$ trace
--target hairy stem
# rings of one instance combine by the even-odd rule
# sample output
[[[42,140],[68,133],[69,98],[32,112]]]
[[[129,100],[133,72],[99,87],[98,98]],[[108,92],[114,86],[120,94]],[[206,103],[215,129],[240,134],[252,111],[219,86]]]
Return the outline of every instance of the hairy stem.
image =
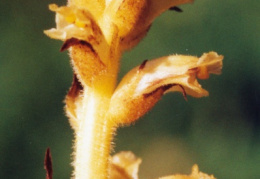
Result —
[[[82,110],[79,114],[80,125],[78,130],[75,135],[75,154],[74,167],[75,167],[74,176],[75,179],[104,179],[108,178],[108,174],[109,156],[111,148],[111,142],[115,128],[106,118],[106,113],[109,106],[110,98],[106,96],[102,96],[94,91],[86,90],[83,92],[88,94],[83,98],[83,106]]]

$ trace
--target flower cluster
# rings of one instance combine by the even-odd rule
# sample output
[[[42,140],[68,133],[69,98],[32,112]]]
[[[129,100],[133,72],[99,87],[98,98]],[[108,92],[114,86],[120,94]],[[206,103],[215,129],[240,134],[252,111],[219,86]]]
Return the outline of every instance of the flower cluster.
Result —
[[[208,79],[210,74],[221,74],[223,56],[219,55],[214,52],[205,53],[200,57],[196,57],[184,55],[171,55],[152,60],[146,60],[127,74],[117,86],[117,77],[119,66],[120,57],[125,50],[129,50],[138,44],[145,36],[149,30],[155,18],[168,9],[180,9],[175,6],[186,3],[190,3],[194,0],[165,0],[161,1],[155,0],[68,0],[68,5],[59,7],[55,3],[49,6],[50,10],[56,12],[56,28],[44,31],[49,37],[64,41],[60,51],[69,50],[72,65],[74,73],[74,78],[72,86],[66,98],[66,110],[71,125],[75,132],[75,160],[73,164],[75,168],[74,177],[79,179],[92,178],[108,178],[109,170],[113,164],[109,158],[111,147],[111,143],[115,130],[118,126],[131,123],[138,119],[154,106],[161,96],[167,92],[180,91],[183,95],[185,99],[188,94],[194,97],[208,96],[208,92],[202,88],[197,79]],[[135,170],[132,178],[138,178]],[[138,167],[140,160],[134,163]],[[123,159],[128,154],[122,154]]]

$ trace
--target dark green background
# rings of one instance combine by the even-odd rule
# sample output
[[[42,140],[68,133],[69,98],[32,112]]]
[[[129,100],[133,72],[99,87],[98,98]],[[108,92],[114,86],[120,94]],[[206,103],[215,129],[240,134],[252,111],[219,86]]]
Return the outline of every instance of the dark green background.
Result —
[[[116,146],[114,151],[130,150],[143,159],[140,171],[141,178],[151,178],[174,173],[189,173],[191,167],[195,162],[199,165],[201,170],[213,174],[219,179],[260,179],[260,93],[260,4],[259,0],[197,0],[194,4],[181,6],[183,13],[167,12],[156,20],[145,40],[132,50],[123,56],[120,76],[146,59],[150,59],[170,54],[187,54],[200,56],[204,52],[213,50],[225,56],[222,76],[212,76],[209,80],[200,82],[210,93],[209,98],[195,99],[188,97],[187,103],[179,93],[168,94],[156,105],[154,109],[134,125],[119,129],[115,140]],[[64,5],[66,1],[36,0],[27,1],[17,0],[1,0],[0,5],[0,133],[0,179],[26,179],[45,178],[43,163],[45,148],[50,147],[53,154],[54,179],[69,178],[71,173],[70,158],[73,135],[63,111],[63,100],[72,80],[72,73],[67,52],[60,53],[59,48],[63,42],[50,39],[43,34],[43,29],[48,29],[55,26],[53,13],[48,10],[48,4],[55,2],[60,5]]]

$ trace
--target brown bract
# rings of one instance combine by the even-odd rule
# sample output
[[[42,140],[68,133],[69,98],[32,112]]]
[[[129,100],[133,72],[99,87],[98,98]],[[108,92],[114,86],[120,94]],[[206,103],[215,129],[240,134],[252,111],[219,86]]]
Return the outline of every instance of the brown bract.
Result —
[[[52,159],[51,155],[50,150],[51,149],[47,148],[44,161],[44,167],[46,171],[46,179],[52,179],[53,172],[52,163]]]

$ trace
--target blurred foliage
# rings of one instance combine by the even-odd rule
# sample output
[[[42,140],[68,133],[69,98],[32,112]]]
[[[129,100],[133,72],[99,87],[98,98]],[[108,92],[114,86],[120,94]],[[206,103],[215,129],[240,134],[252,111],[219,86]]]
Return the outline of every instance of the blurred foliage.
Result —
[[[214,76],[209,80],[201,83],[210,93],[209,97],[201,99],[188,98],[187,103],[180,94],[167,94],[154,108],[151,112],[133,125],[119,129],[115,141],[115,152],[123,150],[131,150],[144,160],[140,170],[141,178],[151,178],[174,173],[189,173],[191,166],[196,162],[202,171],[213,174],[220,179],[229,179],[260,178],[259,168],[260,164],[260,63],[260,3],[255,0],[221,0],[215,1],[197,0],[191,5],[180,6],[184,12],[180,13],[172,11],[167,12],[156,20],[145,40],[131,51],[126,53],[123,57],[120,77],[132,68],[146,59],[150,59],[174,53],[197,55],[213,50],[225,56],[222,76]],[[60,5],[66,4],[64,0],[27,1],[17,0],[0,1],[0,109],[0,178],[16,179],[20,178],[32,179],[45,177],[43,166],[44,153],[47,147],[51,147],[54,169],[54,178],[69,178],[72,170],[70,165],[72,148],[73,133],[63,112],[63,100],[72,80],[72,72],[67,53],[58,53],[62,42],[51,40],[43,34],[43,29],[48,29],[55,26],[53,13],[48,10],[48,4],[55,2]]]

